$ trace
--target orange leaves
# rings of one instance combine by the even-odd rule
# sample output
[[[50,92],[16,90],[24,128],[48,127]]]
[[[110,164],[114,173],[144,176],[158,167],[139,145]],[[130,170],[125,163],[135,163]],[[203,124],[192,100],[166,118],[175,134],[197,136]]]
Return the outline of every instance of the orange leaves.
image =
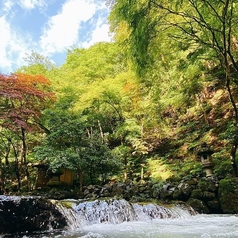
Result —
[[[22,82],[24,84],[33,85],[35,84],[50,85],[50,81],[48,79],[41,75],[29,75],[21,73],[17,73],[19,74],[13,74],[12,76],[17,78],[19,82]]]
[[[43,91],[50,85],[50,81],[44,77],[40,75],[36,75],[16,74],[11,74],[10,76],[0,75],[0,97],[3,96],[14,99],[23,99],[26,95],[41,98],[45,98],[43,97],[49,98],[53,97],[53,94],[46,91]]]
[[[1,126],[5,127],[12,130],[18,130],[19,128],[23,128],[29,131],[33,128],[34,121],[38,119],[40,115],[42,110],[47,107],[52,100],[54,100],[54,94],[51,92],[49,92],[50,81],[44,77],[40,75],[13,74],[12,74],[8,76],[4,75],[0,75],[0,105],[1,109],[0,114],[0,122]]]

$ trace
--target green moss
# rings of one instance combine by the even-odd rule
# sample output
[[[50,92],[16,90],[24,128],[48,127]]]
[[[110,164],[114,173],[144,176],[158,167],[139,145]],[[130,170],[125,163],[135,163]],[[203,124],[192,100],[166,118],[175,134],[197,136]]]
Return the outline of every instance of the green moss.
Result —
[[[74,203],[72,201],[62,200],[64,201],[60,201],[60,203],[63,207],[67,208],[72,209],[72,207]]]
[[[237,178],[225,178],[220,181],[219,186],[218,194],[221,207],[224,213],[237,213],[238,211],[238,183]]]
[[[219,184],[219,188],[220,192],[227,193],[233,192],[237,187],[238,185],[236,180],[234,179],[236,178],[227,178],[220,180]]]
[[[191,198],[195,198],[200,199],[203,197],[203,191],[200,189],[194,189],[191,194]]]
[[[49,181],[47,184],[47,186],[52,187],[56,186],[60,186],[62,184],[58,181]]]

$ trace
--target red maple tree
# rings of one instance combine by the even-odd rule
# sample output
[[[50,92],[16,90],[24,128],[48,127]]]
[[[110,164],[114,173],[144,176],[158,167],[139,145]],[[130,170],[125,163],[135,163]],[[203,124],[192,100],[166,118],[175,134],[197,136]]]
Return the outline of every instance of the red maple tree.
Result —
[[[26,130],[26,131],[30,131],[34,129],[35,123],[40,116],[43,109],[47,106],[50,101],[54,100],[54,94],[48,91],[50,85],[50,81],[44,77],[40,75],[14,74],[8,76],[4,75],[0,75],[0,105],[1,109],[0,114],[1,126],[9,129],[14,132],[18,131],[22,128]]]
[[[3,128],[8,130],[16,135],[21,143],[20,154],[17,147],[13,142],[12,138],[7,138],[12,144],[13,152],[15,159],[15,165],[16,173],[18,180],[18,188],[20,189],[21,184],[20,171],[22,167],[25,167],[27,178],[29,175],[27,169],[26,163],[27,163],[26,157],[27,153],[26,134],[34,132],[40,129],[39,122],[42,110],[49,106],[49,105],[55,98],[54,94],[49,91],[50,81],[46,78],[40,75],[30,75],[20,73],[16,74],[6,75],[0,74],[0,126]]]

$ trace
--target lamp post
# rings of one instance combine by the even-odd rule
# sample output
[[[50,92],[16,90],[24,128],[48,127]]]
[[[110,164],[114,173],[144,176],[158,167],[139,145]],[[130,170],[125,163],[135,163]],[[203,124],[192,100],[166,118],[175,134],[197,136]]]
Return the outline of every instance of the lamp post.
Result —
[[[204,169],[206,173],[206,177],[211,177],[213,174],[212,170],[213,166],[213,161],[212,163],[211,155],[215,152],[209,148],[206,142],[204,142],[203,144],[202,142],[201,148],[197,153],[197,154],[201,159],[202,168]]]

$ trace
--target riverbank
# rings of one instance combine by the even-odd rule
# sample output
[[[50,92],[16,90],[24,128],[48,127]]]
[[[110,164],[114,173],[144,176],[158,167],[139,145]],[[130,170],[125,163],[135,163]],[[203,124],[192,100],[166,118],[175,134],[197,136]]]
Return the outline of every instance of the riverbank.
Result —
[[[91,200],[107,198],[121,198],[131,202],[152,202],[165,204],[170,203],[183,202],[190,206],[199,213],[210,214],[234,214],[238,213],[238,182],[237,178],[233,178],[231,177],[219,179],[215,177],[203,178],[195,178],[185,179],[178,181],[169,181],[161,183],[143,182],[134,183],[130,182],[126,183],[109,183],[102,186],[98,185],[93,185],[85,186],[81,192],[76,187],[75,189],[66,186],[56,187],[48,187],[25,193],[27,195],[42,196],[49,199],[66,199],[70,198],[75,199],[87,199]],[[22,194],[14,194],[18,196]]]

